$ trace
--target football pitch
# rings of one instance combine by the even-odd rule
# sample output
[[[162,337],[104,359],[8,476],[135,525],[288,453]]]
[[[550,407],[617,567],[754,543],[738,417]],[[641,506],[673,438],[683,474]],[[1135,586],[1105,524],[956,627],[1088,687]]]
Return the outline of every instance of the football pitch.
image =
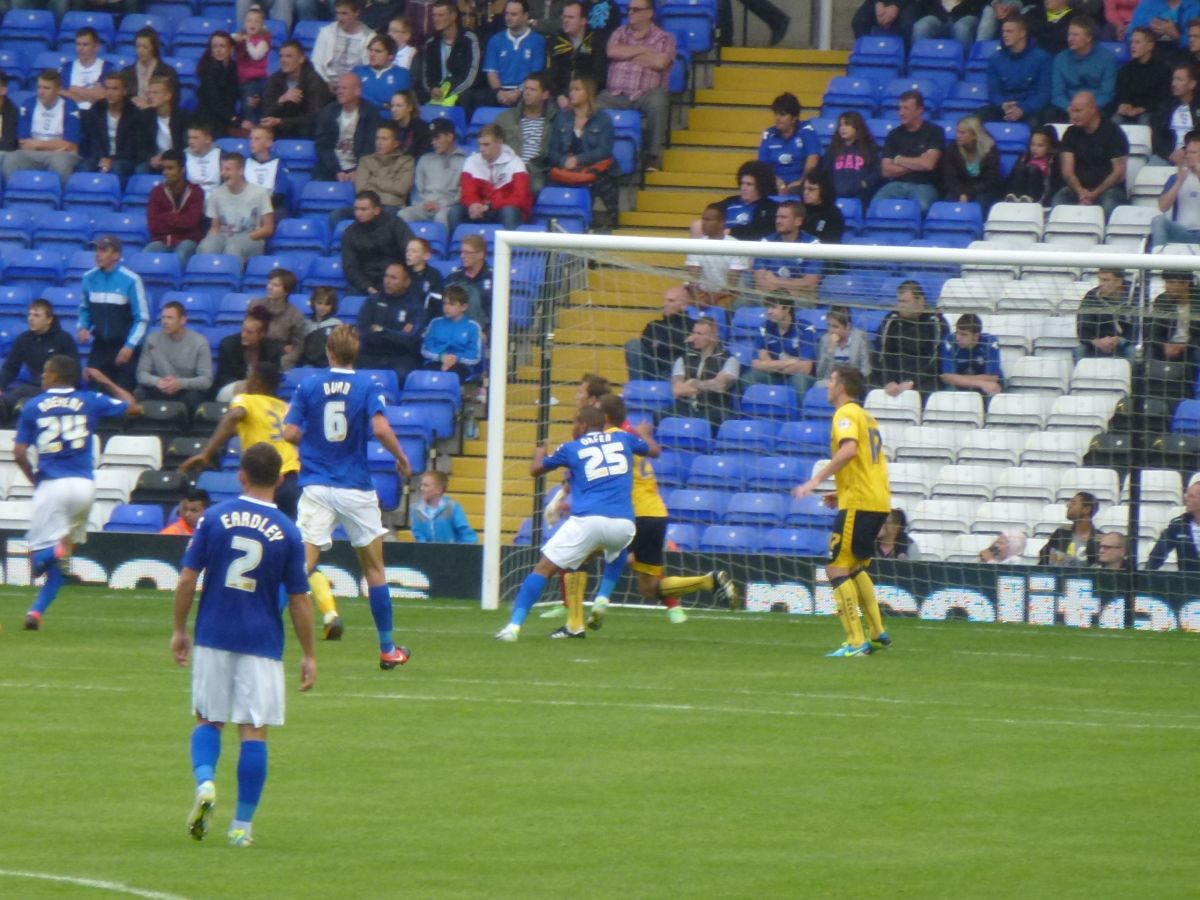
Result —
[[[603,630],[582,641],[549,641],[535,613],[515,646],[490,640],[506,616],[463,603],[396,603],[396,635],[415,655],[402,670],[379,672],[366,601],[343,603],[347,637],[318,647],[318,682],[312,694],[298,695],[295,640],[288,635],[289,724],[270,735],[270,777],[255,823],[256,847],[234,850],[223,841],[236,794],[234,733],[225,735],[213,832],[201,844],[186,837],[184,821],[191,803],[189,677],[169,656],[170,603],[168,594],[67,588],[35,634],[20,630],[32,591],[0,587],[0,898],[240,898],[785,898],[816,897],[1159,898],[1196,896],[1200,739],[1200,636],[890,620],[895,649],[863,659],[825,659],[841,632],[834,618],[694,612],[686,625],[670,626],[663,611],[612,610]]]

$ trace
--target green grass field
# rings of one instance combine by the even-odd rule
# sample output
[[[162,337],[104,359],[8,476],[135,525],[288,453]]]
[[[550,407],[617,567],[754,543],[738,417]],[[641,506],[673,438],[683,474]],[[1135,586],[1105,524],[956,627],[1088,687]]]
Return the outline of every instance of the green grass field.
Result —
[[[1155,898],[1196,896],[1200,642],[1195,634],[1131,634],[892,620],[895,649],[866,659],[830,660],[822,656],[840,640],[835,619],[697,612],[685,626],[670,626],[662,612],[614,610],[603,631],[583,641],[548,641],[535,617],[516,646],[490,640],[504,616],[461,604],[396,604],[397,635],[415,651],[408,667],[381,673],[365,602],[345,604],[346,640],[318,647],[319,677],[312,695],[290,694],[288,726],[271,733],[271,776],[255,824],[256,848],[237,851],[223,842],[235,795],[236,742],[226,735],[213,835],[199,844],[184,835],[190,796],[188,676],[169,656],[170,610],[167,595],[66,589],[37,634],[20,630],[31,591],[0,588],[0,768],[0,897],[311,898],[709,898],[836,897]]]

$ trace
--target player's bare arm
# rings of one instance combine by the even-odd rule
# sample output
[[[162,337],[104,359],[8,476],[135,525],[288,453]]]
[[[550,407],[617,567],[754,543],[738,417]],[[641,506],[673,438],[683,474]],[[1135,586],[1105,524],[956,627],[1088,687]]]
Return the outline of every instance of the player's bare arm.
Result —
[[[533,477],[537,477],[543,474],[547,471],[544,465],[544,461],[546,456],[546,448],[542,443],[535,446],[530,466],[530,472]]]
[[[14,459],[18,467],[28,480],[30,484],[34,484],[36,479],[35,473],[29,460],[28,455],[28,444],[16,443],[13,448],[14,454]]]
[[[412,473],[411,464],[399,443],[384,414],[376,412],[372,418],[372,428],[374,436],[395,459],[398,473],[403,477],[409,477]]]
[[[238,423],[246,417],[246,410],[240,407],[236,407],[227,411],[221,419],[205,447],[200,452],[184,461],[179,467],[180,471],[186,474],[192,470],[209,466],[218,451],[236,432]]]
[[[100,388],[106,393],[127,405],[126,415],[140,415],[142,411],[141,405],[133,395],[119,386],[98,369],[89,367],[84,370],[84,379]]]
[[[171,649],[177,663],[181,666],[186,666],[190,657],[191,641],[187,631],[187,620],[194,598],[198,575],[196,570],[184,566],[180,574],[174,596],[173,617],[173,631],[171,641]]]
[[[299,446],[303,433],[299,426],[292,424],[285,424],[283,435],[285,441],[294,445]]]
[[[290,594],[289,599],[289,612],[297,639],[302,651],[302,657],[300,671],[300,692],[307,692],[314,686],[317,672],[315,657],[315,644],[313,618],[308,594]]]
[[[796,487],[793,491],[793,496],[798,499],[810,495],[827,479],[832,477],[854,459],[857,453],[857,441],[853,439],[845,439],[839,444],[839,448],[830,461],[825,467],[806,482]],[[827,495],[836,498],[836,494]]]

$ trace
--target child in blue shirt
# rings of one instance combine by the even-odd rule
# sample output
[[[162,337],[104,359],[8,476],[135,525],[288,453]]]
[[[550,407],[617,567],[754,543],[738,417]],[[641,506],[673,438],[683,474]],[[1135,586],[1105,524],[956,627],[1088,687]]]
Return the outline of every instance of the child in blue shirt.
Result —
[[[437,470],[424,473],[421,477],[419,485],[420,500],[411,506],[412,521],[411,528],[415,542],[422,542],[473,544],[477,542],[476,532],[470,526],[462,506],[456,501],[445,496],[448,485],[448,474]]]

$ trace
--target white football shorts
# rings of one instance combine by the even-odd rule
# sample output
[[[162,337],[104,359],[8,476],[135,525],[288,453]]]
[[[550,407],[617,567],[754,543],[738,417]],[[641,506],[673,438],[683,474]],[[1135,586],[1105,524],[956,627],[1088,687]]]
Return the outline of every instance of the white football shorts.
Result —
[[[635,534],[635,524],[632,520],[597,516],[570,516],[543,545],[542,552],[549,560],[562,569],[573,570],[583,564],[594,551],[603,550],[606,562],[612,562],[631,542]]]
[[[378,496],[374,490],[347,489],[321,485],[310,485],[303,488],[298,505],[298,525],[303,541],[325,550],[332,546],[332,535],[337,523],[343,526],[353,547],[360,548],[368,546],[376,539],[389,533],[382,525]]]
[[[54,546],[60,539],[68,536],[73,544],[83,544],[87,539],[87,521],[95,497],[95,485],[92,479],[80,477],[68,477],[44,480],[36,486],[33,496],[33,506],[27,538],[31,550],[35,551]]]
[[[285,702],[285,683],[283,663],[279,660],[199,646],[193,648],[192,665],[192,703],[195,714],[211,722],[246,724],[256,727],[284,724]]]

